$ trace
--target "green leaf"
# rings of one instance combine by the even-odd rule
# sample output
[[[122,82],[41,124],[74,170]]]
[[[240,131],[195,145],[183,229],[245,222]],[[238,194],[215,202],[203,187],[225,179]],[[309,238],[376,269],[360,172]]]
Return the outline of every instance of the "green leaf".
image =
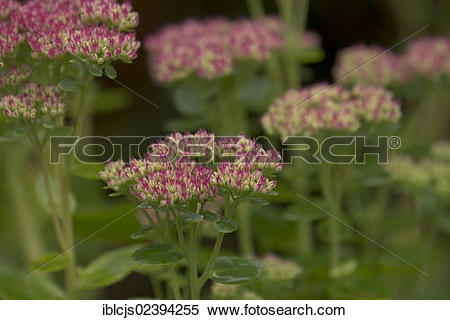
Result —
[[[60,88],[66,91],[72,92],[76,92],[80,90],[82,87],[81,83],[80,81],[67,78],[63,78],[58,84]]]
[[[269,76],[264,75],[260,76],[253,77],[239,85],[236,91],[237,99],[250,109],[256,112],[263,112],[275,97],[275,88]]]
[[[201,213],[202,214],[205,221],[212,222],[216,222],[220,220],[222,218],[219,215],[210,211],[209,211],[206,210]]]
[[[93,180],[101,180],[99,176],[99,172],[104,169],[104,165],[97,163],[87,163],[75,162],[71,168],[71,173],[75,176],[86,179]]]
[[[153,225],[149,225],[144,227],[134,232],[130,235],[130,238],[134,240],[141,239],[145,237],[154,231],[157,228]]]
[[[132,254],[132,259],[145,266],[152,267],[160,267],[172,264],[178,262],[182,260],[184,256],[178,249],[176,245],[172,244],[155,244],[153,245],[144,247],[137,250]]]
[[[238,226],[237,222],[234,220],[229,220],[225,218],[221,218],[220,220],[216,222],[215,228],[217,232],[222,233],[232,233],[236,231]]]
[[[200,96],[192,86],[186,85],[176,87],[173,94],[173,98],[174,104],[176,108],[182,115],[187,116],[193,116],[197,115],[202,114],[204,110],[203,106],[203,102]]]
[[[117,72],[115,68],[111,65],[107,64],[106,66],[105,64],[105,68],[104,70],[106,75],[111,79],[115,79],[117,76]]]
[[[77,81],[81,81],[84,77],[84,69],[83,62],[77,59],[73,59],[62,65],[60,71],[62,78]]]
[[[56,124],[54,120],[50,118],[51,119],[46,119],[42,124],[43,127],[47,129],[51,129],[55,127]]]
[[[261,273],[263,268],[263,264],[259,261],[257,261],[239,257],[218,257],[215,263],[213,273],[211,277],[213,281],[218,282],[224,284],[236,284],[245,283],[253,280],[258,277]]]
[[[23,126],[25,127],[20,127],[14,128],[5,132],[0,135],[0,142],[9,142],[24,138],[27,134],[30,129],[28,126]]]
[[[102,255],[92,262],[86,267],[80,270],[80,288],[85,289],[94,289],[104,287],[120,281],[129,275],[133,270],[135,266],[134,262],[130,257],[132,252],[136,250],[137,246],[131,246],[122,248],[110,251]]]
[[[182,224],[190,224],[199,222],[203,220],[203,216],[199,214],[192,212],[185,212],[180,215],[180,220]]]
[[[270,204],[269,202],[265,200],[261,197],[256,196],[249,199],[252,201],[252,202],[261,206],[269,206]]]
[[[61,289],[47,278],[33,274],[29,275],[26,271],[16,267],[4,265],[0,265],[0,298],[12,300],[31,300],[38,299],[47,300],[65,299],[65,295]]]
[[[95,65],[89,64],[88,68],[88,72],[93,76],[96,77],[101,77],[103,75],[103,71],[101,67],[97,65]]]
[[[31,263],[31,268],[33,271],[44,272],[55,272],[63,270],[66,268],[69,262],[69,259],[67,255],[56,252],[52,252],[47,254],[35,261]]]

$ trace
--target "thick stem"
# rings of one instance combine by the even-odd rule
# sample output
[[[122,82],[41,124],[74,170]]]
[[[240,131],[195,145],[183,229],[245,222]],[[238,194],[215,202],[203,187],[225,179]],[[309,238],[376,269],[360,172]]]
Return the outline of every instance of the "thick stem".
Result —
[[[249,207],[247,203],[242,203],[239,207],[237,214],[238,222],[239,222],[238,237],[240,250],[243,255],[247,257],[253,257],[255,254],[253,240],[253,233],[251,225],[251,212]]]
[[[339,221],[341,214],[341,198],[340,189],[338,186],[333,165],[325,164],[321,167],[320,178],[321,188],[330,209],[333,217],[329,217],[328,221],[329,225],[330,258],[330,270],[334,270],[340,265],[341,247],[341,240],[339,228]]]
[[[191,299],[196,300],[200,298],[200,292],[198,286],[198,282],[197,259],[197,243],[198,223],[190,225],[190,243],[189,248],[190,252],[188,262],[189,260],[189,271],[190,285]]]
[[[170,281],[169,279],[170,284],[174,297],[176,300],[180,300],[182,299],[177,277],[177,276],[174,265],[169,267],[170,271]]]
[[[301,47],[300,44],[301,38],[305,25],[308,7],[308,0],[279,0],[278,2],[280,11],[285,27],[285,32],[284,36],[285,42],[285,53],[284,51],[285,70],[287,77],[287,83],[289,88],[298,88],[301,82],[300,76],[299,63],[296,52]]]
[[[223,233],[219,233],[217,238],[211,255],[208,261],[205,269],[199,280],[199,285],[198,283],[199,292],[201,289],[204,285],[211,275],[216,259],[220,251],[221,246],[223,241],[224,235]],[[232,214],[231,212],[232,208],[231,200],[230,197],[226,197],[225,208],[224,216],[227,218],[230,218]]]
[[[306,256],[311,254],[313,250],[312,235],[312,231],[311,222],[308,220],[303,219],[297,222],[297,224],[298,235],[300,252],[301,256]]]
[[[69,196],[68,179],[66,171],[66,166],[64,162],[61,162],[58,166],[57,170],[57,174],[59,179],[60,190],[61,204],[61,213],[63,225],[63,230],[65,238],[66,246],[65,250],[69,261],[67,269],[65,271],[66,289],[68,293],[69,298],[74,298],[75,291],[76,275],[76,261],[74,249],[72,248],[74,241],[73,223],[71,214],[70,209]]]
[[[24,181],[26,181],[26,175],[23,169],[26,167],[26,154],[27,149],[13,148],[8,148],[7,152],[5,152],[5,175],[12,207],[15,212],[14,217],[17,219],[18,225],[21,231],[24,255],[24,260],[29,263],[41,257],[44,252],[42,235],[39,229],[38,217],[35,214],[30,208],[27,202],[23,201],[24,193]]]

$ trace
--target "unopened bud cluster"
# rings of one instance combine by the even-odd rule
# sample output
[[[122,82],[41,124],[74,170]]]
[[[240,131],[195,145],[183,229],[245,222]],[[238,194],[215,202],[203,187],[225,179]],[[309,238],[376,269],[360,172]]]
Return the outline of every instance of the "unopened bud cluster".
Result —
[[[200,21],[191,19],[177,25],[169,25],[155,34],[148,37],[145,43],[146,48],[150,55],[151,74],[159,82],[170,82],[184,78],[192,73],[200,77],[210,79],[226,75],[232,72],[237,61],[242,60],[251,60],[262,61],[270,57],[274,51],[284,45],[283,31],[284,27],[281,21],[277,18],[243,19],[232,21],[222,18],[217,18]],[[302,37],[301,45],[305,47],[316,47],[320,45],[320,38],[308,30]]]
[[[398,83],[404,83],[410,80],[417,75],[431,77],[444,74],[449,76],[450,72],[450,37],[426,37],[424,38],[414,39],[409,41],[405,51],[398,54],[393,52],[389,49],[373,45],[371,46],[360,44],[351,47],[345,48],[338,53],[335,66],[333,72],[335,80],[350,85],[356,84],[367,85],[387,86]]]
[[[63,93],[58,87],[50,85],[43,87],[38,84],[28,83],[23,86],[22,94],[16,95],[7,95],[3,96],[0,102],[0,109],[3,115],[11,119],[24,119],[31,120],[35,119],[40,115],[47,115],[53,118],[63,114],[66,106],[63,98]]]
[[[289,90],[269,107],[268,111],[262,118],[262,123],[266,131],[270,134],[277,134],[283,137],[291,135],[307,135],[316,134],[322,131],[340,131],[353,132],[357,130],[363,121],[374,123],[385,121],[396,122],[401,117],[400,104],[394,98],[392,93],[382,88],[370,86],[371,87],[356,86],[349,90],[337,85],[329,86],[325,84],[316,84],[297,90]]]
[[[223,142],[205,131],[200,131],[194,134],[184,134],[176,133],[169,135],[163,140],[152,146],[150,152],[141,160],[133,159],[127,164],[121,160],[108,163],[99,176],[106,182],[108,187],[118,192],[131,195],[141,202],[145,202],[154,207],[176,206],[190,200],[204,202],[214,198],[219,191],[236,195],[242,192],[261,194],[268,193],[276,186],[276,182],[269,179],[266,175],[282,170],[279,162],[280,156],[268,151],[265,157],[254,158],[250,162],[249,155],[255,154],[259,155],[264,151],[261,146],[251,139],[240,137],[243,142],[236,144],[234,154],[238,156],[234,161],[224,160],[216,165],[215,160],[215,154],[208,162],[199,162],[195,160],[195,150],[201,148],[207,156],[215,150],[220,150],[229,142],[227,137]],[[194,149],[184,148],[183,144],[191,140],[202,146],[193,146]],[[178,147],[170,155],[161,145]],[[203,139],[202,143],[197,139]]]
[[[6,54],[13,54],[21,42],[26,41],[32,50],[32,58],[39,58],[43,57],[53,59],[63,56],[69,53],[97,64],[102,64],[119,60],[128,62],[136,58],[140,43],[136,39],[134,33],[130,32],[138,23],[137,13],[131,11],[130,3],[118,4],[116,0],[29,0],[21,5],[16,5],[11,7],[9,16],[7,21],[2,21],[0,25],[0,57]],[[5,0],[0,0],[0,7],[4,6]]]

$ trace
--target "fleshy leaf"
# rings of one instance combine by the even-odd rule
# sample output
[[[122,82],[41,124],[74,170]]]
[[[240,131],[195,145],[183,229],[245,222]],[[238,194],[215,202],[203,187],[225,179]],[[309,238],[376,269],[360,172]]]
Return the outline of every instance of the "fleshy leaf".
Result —
[[[160,267],[172,264],[178,262],[182,260],[184,256],[178,249],[176,245],[172,244],[155,244],[153,245],[144,247],[137,250],[132,254],[132,259],[145,266],[152,267]]]
[[[239,257],[218,257],[215,263],[213,272],[212,276],[212,280],[224,284],[239,284],[248,282],[253,280],[259,276],[262,272],[263,266],[262,262]]]

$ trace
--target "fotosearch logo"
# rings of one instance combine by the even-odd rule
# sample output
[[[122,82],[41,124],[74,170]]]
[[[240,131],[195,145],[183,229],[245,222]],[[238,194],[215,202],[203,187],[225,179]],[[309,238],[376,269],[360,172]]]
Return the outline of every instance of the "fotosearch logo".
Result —
[[[207,163],[218,163],[232,159],[236,161],[249,161],[249,158],[236,153],[243,137],[239,136],[230,136],[200,137],[194,136],[184,136],[177,140],[169,137],[159,136],[146,137],[142,136],[87,136],[83,137],[71,136],[50,136],[50,164],[59,164],[62,157],[67,156],[72,153],[77,160],[83,163],[105,163],[114,159],[129,159],[134,156],[143,158],[152,151],[151,161],[156,163],[161,162],[169,162],[181,156],[181,161]],[[389,159],[389,151],[401,147],[401,139],[397,136],[378,136],[370,141],[364,136],[331,136],[321,140],[308,136],[289,136],[282,142],[280,150],[276,149],[270,140],[264,136],[259,136],[255,142],[266,147],[260,149],[260,153],[251,158],[252,162],[262,161],[266,163],[268,158],[273,158],[273,154],[279,155],[276,163],[292,164],[295,158],[310,164],[320,164],[324,162],[338,164],[364,164],[369,157],[376,157],[379,164],[387,164]]]

